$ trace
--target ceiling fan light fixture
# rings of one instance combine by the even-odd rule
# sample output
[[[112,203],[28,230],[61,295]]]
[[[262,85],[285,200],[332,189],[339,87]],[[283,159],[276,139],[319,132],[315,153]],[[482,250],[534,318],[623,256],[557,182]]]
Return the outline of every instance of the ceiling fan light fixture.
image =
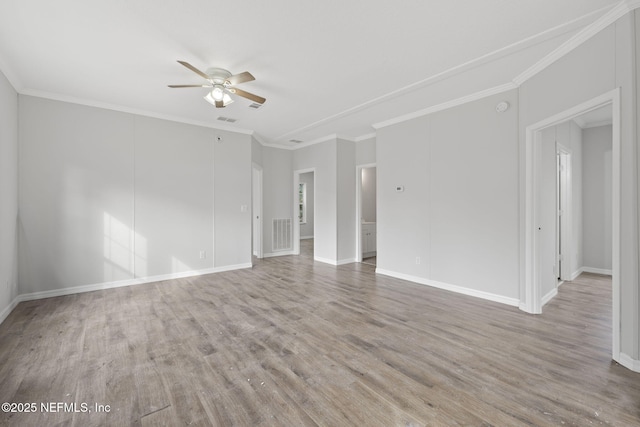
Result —
[[[218,102],[222,101],[224,107],[234,102],[233,100],[228,93],[224,92],[223,92],[221,97],[217,99],[215,97],[219,95],[214,94],[215,89],[210,92],[204,96],[204,99],[211,104],[215,106],[217,101]]]
[[[214,100],[218,101],[222,101],[224,97],[225,92],[223,86],[218,84],[213,87],[213,88],[211,92],[211,95]]]

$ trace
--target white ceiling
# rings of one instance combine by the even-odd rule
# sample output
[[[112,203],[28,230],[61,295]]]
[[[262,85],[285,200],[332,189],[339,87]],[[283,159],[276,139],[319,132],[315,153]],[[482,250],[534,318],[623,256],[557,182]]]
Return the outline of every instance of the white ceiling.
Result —
[[[372,133],[374,124],[508,82],[619,2],[614,0],[405,0],[398,2],[379,0],[248,0],[242,1],[194,0],[186,1],[170,0],[3,0],[0,4],[0,68],[20,93],[73,101],[215,127],[252,131],[265,143],[289,145],[292,138],[308,142],[333,134],[354,138]],[[242,89],[268,98],[266,104],[257,110],[248,107],[250,102],[241,98],[225,109],[216,109],[202,99],[207,89],[168,89],[167,84],[198,84],[203,80],[175,61],[184,60],[204,71],[210,67],[221,67],[236,73],[249,70],[257,80],[240,85]],[[233,125],[218,121],[218,116],[238,119]]]

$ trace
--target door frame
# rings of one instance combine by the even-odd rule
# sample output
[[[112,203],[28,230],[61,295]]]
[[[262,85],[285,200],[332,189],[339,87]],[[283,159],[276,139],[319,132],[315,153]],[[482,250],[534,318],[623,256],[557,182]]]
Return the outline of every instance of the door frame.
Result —
[[[572,164],[573,158],[571,150],[559,143],[556,143],[556,151],[557,159],[559,163],[557,172],[558,178],[558,188],[564,189],[557,196],[558,204],[557,209],[556,238],[559,242],[557,249],[557,258],[556,262],[559,270],[558,274],[560,281],[573,280],[572,274],[575,270],[573,264],[573,244],[573,207]],[[559,167],[562,162],[562,156],[566,159],[565,164],[566,168],[563,172]],[[562,209],[562,215],[559,214]]]
[[[538,314],[542,313],[541,289],[540,278],[538,272],[539,260],[537,230],[539,221],[539,216],[536,198],[539,185],[539,173],[536,158],[540,148],[541,130],[568,121],[580,115],[604,106],[610,105],[612,109],[612,301],[612,358],[618,362],[620,358],[620,337],[621,333],[620,316],[621,307],[620,294],[620,217],[621,207],[620,203],[621,187],[620,168],[621,162],[620,119],[620,87],[599,96],[526,127],[525,132],[525,162],[521,182],[524,187],[524,222],[522,254],[524,275],[523,292],[519,308],[527,313]]]
[[[259,165],[252,162],[252,256],[255,255],[259,259],[263,259],[263,179],[263,168]],[[253,203],[256,197],[255,191],[257,190],[257,200],[258,198],[257,206]],[[258,188],[255,188],[254,181],[255,176],[257,179]],[[253,246],[257,239],[257,248]],[[256,222],[256,216],[258,217]]]
[[[315,257],[315,252],[316,238],[315,234],[317,217],[316,216],[316,185],[317,181],[316,168],[307,168],[293,171],[293,214],[292,218],[293,226],[293,255],[300,255],[300,224],[298,220],[298,189],[300,181],[300,175],[309,172],[313,172],[314,181],[314,187],[313,191],[314,197],[313,203],[314,207],[314,255]]]

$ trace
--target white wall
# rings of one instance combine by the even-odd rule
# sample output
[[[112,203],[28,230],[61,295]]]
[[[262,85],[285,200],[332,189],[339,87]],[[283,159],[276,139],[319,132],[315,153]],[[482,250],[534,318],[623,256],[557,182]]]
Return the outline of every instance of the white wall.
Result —
[[[293,171],[315,168],[315,219],[314,257],[318,260],[325,262],[336,263],[338,259],[337,246],[337,174],[337,140],[333,139],[328,141],[301,148],[293,151]],[[294,193],[289,193],[291,198]]]
[[[260,166],[264,165],[263,164],[263,146],[253,137],[252,136],[251,143],[251,147],[252,163],[254,163]]]
[[[556,220],[557,216],[556,189],[556,143],[557,125],[542,131],[538,162],[540,173],[540,180],[537,194],[539,211],[538,245],[540,253],[538,274],[541,282],[541,293],[543,297],[550,295],[557,287],[556,258]]]
[[[17,217],[18,213],[18,95],[4,75],[0,72],[0,322],[9,314],[13,302],[17,295],[18,273]]]
[[[417,281],[455,289],[515,304],[518,297],[517,279],[518,275],[517,239],[518,222],[517,153],[517,92],[510,91],[454,108],[380,129],[377,136],[378,214],[378,269],[386,273],[412,277]],[[513,106],[505,113],[496,113],[495,105],[504,99]],[[395,192],[395,186],[404,186],[404,192]]]
[[[251,192],[251,140],[249,136],[28,96],[20,96],[20,254],[19,265],[21,294],[36,293],[143,278],[149,278],[249,265],[251,261],[251,227],[250,216]],[[223,143],[214,143],[215,135],[223,135]],[[200,258],[200,251],[206,251],[206,258]],[[247,212],[240,212],[243,205],[247,205]]]
[[[134,278],[133,250],[134,238],[134,183],[135,117],[123,113],[20,95],[20,207],[20,230],[19,285],[21,294],[54,290]]]
[[[242,266],[251,264],[251,240],[252,232],[251,211],[252,195],[251,137],[244,134],[222,131],[213,131],[215,135],[224,137],[222,141],[213,143],[214,207],[214,267],[218,268],[228,266]]]
[[[356,188],[355,143],[338,138],[337,143],[337,170],[336,183],[337,205],[337,262],[340,264],[355,262],[356,258],[356,227],[359,223],[356,216]]]
[[[355,160],[357,165],[374,164],[376,161],[376,137],[372,137],[359,141],[355,142],[356,158]]]
[[[278,253],[273,251],[272,242],[272,224],[274,219],[278,219],[289,218],[295,220],[292,216],[293,210],[293,192],[292,151],[268,147],[262,147],[263,175],[263,252],[266,257]]]
[[[611,259],[612,239],[612,196],[611,189],[612,169],[612,129],[611,125],[585,129],[583,131],[583,167],[584,171],[583,180],[583,224],[584,246],[584,268],[610,271],[612,267]]]
[[[572,252],[571,267],[575,270],[571,272],[572,276],[576,276],[583,264],[583,187],[582,183],[583,179],[583,154],[582,129],[572,120],[569,124],[570,128],[571,154],[571,176],[572,198]]]
[[[313,172],[308,172],[306,173],[300,174],[300,183],[306,183],[306,224],[300,224],[300,238],[314,238],[314,176]]]
[[[376,211],[376,184],[377,176],[375,167],[361,169],[362,188],[361,195],[362,200],[361,215],[362,222],[376,222],[377,218]]]
[[[136,254],[135,277],[143,277],[213,268],[213,179],[212,175],[213,147],[211,130],[193,126],[149,118],[140,117],[136,119],[135,130],[134,204],[135,218],[134,249]],[[200,251],[207,251],[204,259],[199,258]]]

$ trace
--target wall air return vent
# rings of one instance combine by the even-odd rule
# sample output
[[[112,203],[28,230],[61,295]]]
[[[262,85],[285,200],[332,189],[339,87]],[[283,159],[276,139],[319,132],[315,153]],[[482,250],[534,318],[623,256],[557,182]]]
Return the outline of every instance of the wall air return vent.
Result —
[[[272,249],[275,253],[276,251],[291,250],[292,248],[292,222],[291,218],[286,218],[282,219],[273,219],[272,226]]]

